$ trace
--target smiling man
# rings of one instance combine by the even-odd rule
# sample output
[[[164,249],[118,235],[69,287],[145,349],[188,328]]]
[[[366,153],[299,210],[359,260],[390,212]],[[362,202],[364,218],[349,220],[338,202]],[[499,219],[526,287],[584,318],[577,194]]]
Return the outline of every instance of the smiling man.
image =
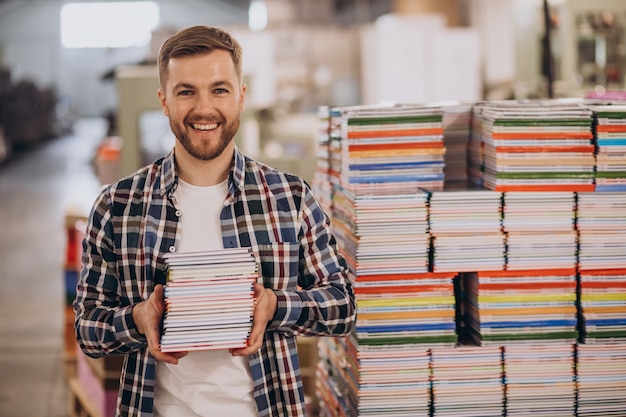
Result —
[[[196,26],[182,30],[164,43],[159,54],[160,102],[177,141],[170,154],[104,189],[93,206],[83,246],[82,268],[75,303],[77,342],[89,356],[126,355],[120,382],[117,416],[304,416],[305,408],[295,336],[347,335],[355,325],[355,302],[344,261],[338,253],[327,219],[307,184],[301,178],[271,168],[242,155],[233,142],[244,106],[246,87],[242,80],[242,50],[236,40],[220,28]],[[251,247],[259,262],[262,281],[255,285],[255,306],[252,329],[246,348],[166,353],[159,351],[160,329],[165,309],[163,286],[166,274],[163,255],[168,252],[192,252],[231,247]]]

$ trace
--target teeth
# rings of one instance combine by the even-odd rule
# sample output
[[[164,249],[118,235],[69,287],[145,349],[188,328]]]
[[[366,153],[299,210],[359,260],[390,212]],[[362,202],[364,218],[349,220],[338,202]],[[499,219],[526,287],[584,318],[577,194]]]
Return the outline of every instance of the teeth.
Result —
[[[218,124],[207,124],[203,125],[197,124],[192,124],[192,126],[193,128],[198,130],[205,131],[213,130],[217,128]]]

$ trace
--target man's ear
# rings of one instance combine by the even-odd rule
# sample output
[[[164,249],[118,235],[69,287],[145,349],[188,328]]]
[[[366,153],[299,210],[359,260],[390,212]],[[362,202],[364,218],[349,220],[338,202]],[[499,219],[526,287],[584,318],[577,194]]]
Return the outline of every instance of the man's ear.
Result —
[[[246,84],[244,83],[241,84],[240,93],[240,107],[239,109],[240,113],[244,111],[245,107],[245,99],[247,88]]]
[[[167,109],[166,100],[166,96],[164,90],[161,88],[159,88],[158,91],[158,97],[161,104],[162,110],[164,114],[164,115],[169,116],[168,107]]]

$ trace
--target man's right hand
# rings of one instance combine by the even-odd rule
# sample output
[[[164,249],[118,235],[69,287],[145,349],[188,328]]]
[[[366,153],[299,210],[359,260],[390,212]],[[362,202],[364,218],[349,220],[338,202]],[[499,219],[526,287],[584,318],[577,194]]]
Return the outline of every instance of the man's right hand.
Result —
[[[163,285],[159,284],[155,286],[153,293],[149,296],[148,300],[136,304],[132,311],[133,319],[139,333],[145,335],[148,345],[149,353],[158,360],[169,363],[177,364],[179,359],[187,355],[187,351],[164,353],[160,351],[160,328],[163,315],[165,311],[164,294],[164,289]]]

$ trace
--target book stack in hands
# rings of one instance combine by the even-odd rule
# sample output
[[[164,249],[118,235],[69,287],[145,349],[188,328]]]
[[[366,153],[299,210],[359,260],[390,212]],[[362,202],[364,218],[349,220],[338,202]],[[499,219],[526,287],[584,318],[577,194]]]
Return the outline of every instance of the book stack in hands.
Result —
[[[165,287],[166,312],[164,317],[160,348],[162,352],[238,348],[246,346],[248,337],[251,330],[254,305],[254,285],[258,277],[257,263],[250,248],[231,248],[220,250],[184,253],[171,253],[164,256],[168,271],[168,278]]]

